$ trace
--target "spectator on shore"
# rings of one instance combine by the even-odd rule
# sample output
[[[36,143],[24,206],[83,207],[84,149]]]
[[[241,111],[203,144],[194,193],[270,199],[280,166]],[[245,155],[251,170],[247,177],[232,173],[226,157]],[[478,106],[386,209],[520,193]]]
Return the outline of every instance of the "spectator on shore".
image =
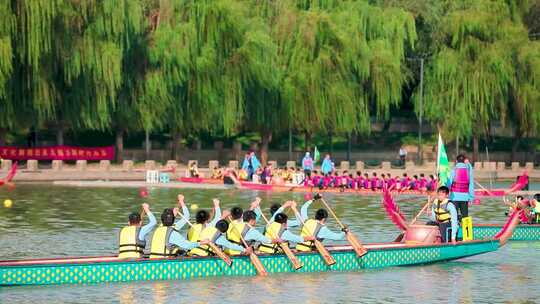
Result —
[[[403,166],[405,163],[407,155],[407,153],[406,148],[405,150],[403,146],[401,146],[399,152],[400,166]]]
[[[321,166],[321,170],[323,174],[324,175],[328,175],[333,172],[334,168],[333,167],[333,163],[331,159],[329,154],[326,154]]]
[[[242,170],[246,170],[248,177],[248,181],[253,181],[253,176],[257,171],[260,167],[261,165],[253,151],[246,153],[242,166]]]
[[[306,152],[304,157],[302,160],[302,168],[304,171],[305,178],[311,178],[311,173],[313,170],[314,166],[314,162],[310,155],[310,152]]]
[[[200,175],[199,171],[198,170],[197,164],[196,162],[192,162],[189,167],[189,173],[190,177],[194,178],[198,178]]]

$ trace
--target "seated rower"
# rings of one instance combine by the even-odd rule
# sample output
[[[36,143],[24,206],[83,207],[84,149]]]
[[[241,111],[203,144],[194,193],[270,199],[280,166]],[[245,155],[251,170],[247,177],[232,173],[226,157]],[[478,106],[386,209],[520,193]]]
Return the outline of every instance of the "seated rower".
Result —
[[[243,213],[243,209],[240,207],[233,207],[230,212],[232,221],[231,219],[226,235],[227,240],[240,246],[244,246],[240,238],[240,233],[244,235],[246,227],[242,219]],[[226,249],[225,252],[230,255],[233,254],[239,254],[240,252],[233,250]]]
[[[459,225],[458,222],[457,210],[453,202],[449,201],[448,197],[449,195],[449,188],[445,186],[440,186],[437,191],[437,197],[432,203],[432,220],[431,224],[435,224],[439,226],[441,237],[441,242],[445,243],[451,241],[454,245],[456,242],[456,237],[458,230]]]
[[[206,210],[199,210],[196,214],[196,224],[194,224],[188,229],[187,237],[189,241],[194,242],[200,241],[200,235],[204,228],[211,226],[213,227],[220,220],[222,216],[220,206],[220,201],[216,198],[213,199],[214,209],[214,217],[211,222],[208,222],[211,214]],[[188,214],[189,217],[189,211]]]
[[[150,249],[150,259],[178,256],[185,251],[207,244],[207,241],[193,242],[187,240],[181,235],[179,231],[187,222],[186,218],[189,216],[189,212],[185,205],[182,206],[184,214],[181,220],[175,221],[175,219],[179,212],[178,208],[173,208],[175,209],[168,208],[164,210],[161,216],[162,225],[155,230],[151,240]]]
[[[149,209],[149,205],[145,202],[142,206],[143,211],[148,217],[149,223],[143,226],[142,225],[141,214],[134,212],[129,215],[128,220],[128,226],[121,228],[119,240],[119,258],[142,258],[146,243],[146,236],[156,226],[157,222],[155,217]]]
[[[225,220],[219,220],[215,226],[209,226],[205,228],[202,232],[200,236],[202,241],[206,242],[206,244],[201,243],[201,245],[197,247],[190,250],[188,255],[195,256],[205,256],[214,255],[214,251],[207,243],[213,243],[218,246],[224,249],[235,250],[241,253],[248,254],[252,252],[252,248],[245,248],[241,246],[228,241],[225,235],[229,227],[229,223]]]
[[[348,231],[344,228],[342,232],[337,233],[332,231],[326,227],[325,223],[328,217],[328,213],[326,209],[321,209],[317,210],[315,215],[315,219],[307,219],[307,209],[313,201],[310,200],[304,204],[302,208],[306,207],[301,215],[304,219],[304,224],[301,231],[301,236],[304,237],[308,236],[312,236],[320,241],[322,241],[326,239],[335,241],[344,240],[346,236],[344,232]],[[312,241],[306,242],[298,243],[296,247],[297,251],[310,251],[315,250],[314,242]],[[317,199],[318,194],[315,196]]]
[[[277,213],[274,217],[274,221],[270,221],[266,228],[265,234],[264,235],[270,239],[274,238],[283,240],[285,242],[299,243],[316,240],[313,236],[304,236],[304,237],[294,234],[288,230],[287,222],[288,218],[285,213]],[[280,247],[277,243],[262,243],[259,247],[259,251],[263,253],[278,253],[282,251]]]
[[[532,222],[537,224],[540,223],[540,194],[538,193],[534,195],[532,200],[531,201],[531,205],[533,213],[533,220]]]

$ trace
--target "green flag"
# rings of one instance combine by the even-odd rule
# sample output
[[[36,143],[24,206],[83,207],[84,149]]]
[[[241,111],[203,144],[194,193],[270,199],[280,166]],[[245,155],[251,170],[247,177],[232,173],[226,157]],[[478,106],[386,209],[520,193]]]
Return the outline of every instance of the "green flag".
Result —
[[[316,146],[315,145],[314,152],[314,164],[315,164],[319,161],[320,157],[320,154]]]
[[[448,158],[447,155],[443,141],[441,136],[440,133],[438,138],[437,157],[437,172],[439,179],[439,185],[446,185],[450,171]]]

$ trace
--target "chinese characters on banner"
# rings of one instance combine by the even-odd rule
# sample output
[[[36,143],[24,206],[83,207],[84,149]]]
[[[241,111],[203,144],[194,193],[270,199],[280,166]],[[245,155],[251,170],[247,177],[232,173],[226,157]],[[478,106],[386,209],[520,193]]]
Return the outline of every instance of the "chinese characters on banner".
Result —
[[[115,152],[114,146],[98,147],[84,147],[62,146],[50,146],[48,147],[22,148],[23,147],[0,147],[0,157],[4,159],[19,160],[28,160],[30,159],[39,160],[114,160]]]

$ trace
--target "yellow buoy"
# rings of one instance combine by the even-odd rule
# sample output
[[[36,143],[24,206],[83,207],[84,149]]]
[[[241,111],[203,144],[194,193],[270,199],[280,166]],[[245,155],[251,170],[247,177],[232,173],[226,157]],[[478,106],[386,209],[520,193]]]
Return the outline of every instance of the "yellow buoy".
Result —
[[[190,210],[197,210],[198,209],[198,205],[196,204],[191,204],[190,208],[192,209]]]
[[[5,208],[11,208],[13,203],[10,199],[5,199],[7,200],[4,200],[3,204]]]

